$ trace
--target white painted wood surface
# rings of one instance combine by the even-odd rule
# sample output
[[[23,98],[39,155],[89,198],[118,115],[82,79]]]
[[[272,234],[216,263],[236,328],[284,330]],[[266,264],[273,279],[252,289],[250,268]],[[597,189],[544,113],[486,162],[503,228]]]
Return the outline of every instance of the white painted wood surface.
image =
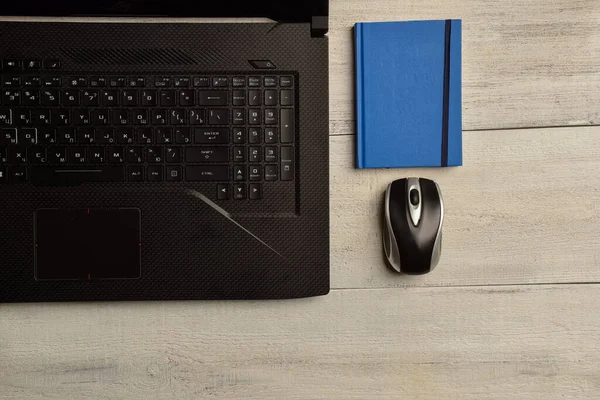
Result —
[[[567,125],[597,125],[600,120],[600,4],[595,0],[566,0],[460,1],[332,0],[330,41],[332,294],[322,298],[272,302],[212,302],[45,304],[0,305],[0,399],[513,399],[600,399],[600,323],[595,312],[599,301],[600,233],[599,127],[504,130]],[[463,18],[464,129],[473,131],[464,133],[465,167],[451,169],[358,171],[354,169],[352,39],[351,28],[356,21],[430,19]],[[426,175],[441,182],[447,210],[442,263],[432,275],[415,278],[398,277],[385,268],[381,254],[379,227],[381,194],[390,180],[409,175]]]
[[[514,286],[499,288],[423,288],[333,291],[328,297],[278,302],[238,302],[42,305],[0,305],[1,326],[0,333],[0,398],[5,399],[229,399],[293,400],[322,399],[511,399],[545,400],[554,399],[597,399],[600,391],[599,360],[600,327],[597,316],[600,291],[597,286]]]

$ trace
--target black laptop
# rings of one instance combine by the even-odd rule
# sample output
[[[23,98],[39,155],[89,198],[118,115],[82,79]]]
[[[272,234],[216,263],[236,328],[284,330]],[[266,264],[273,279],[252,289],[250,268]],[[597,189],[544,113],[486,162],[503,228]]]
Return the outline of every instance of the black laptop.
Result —
[[[86,19],[0,22],[1,95],[0,118],[0,302],[234,299],[281,299],[323,295],[329,292],[328,31],[328,0],[117,1],[95,0],[84,2],[30,0],[3,4],[1,13],[8,16],[147,17],[231,18],[231,24],[198,21],[140,23],[130,20]]]

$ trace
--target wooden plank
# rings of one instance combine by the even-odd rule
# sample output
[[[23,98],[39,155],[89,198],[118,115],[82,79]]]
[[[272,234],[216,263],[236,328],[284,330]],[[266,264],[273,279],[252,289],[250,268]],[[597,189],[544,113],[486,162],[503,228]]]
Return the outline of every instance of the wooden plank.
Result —
[[[597,0],[557,0],[550,2],[542,0],[517,0],[500,2],[472,0],[454,1],[431,0],[413,1],[381,0],[375,1],[353,0],[331,0],[330,61],[331,134],[348,134],[354,132],[354,79],[352,26],[357,22],[459,18],[463,18],[463,130],[574,125],[597,125],[600,121],[600,113],[597,106],[600,102],[600,35],[597,27],[600,16],[600,5]]]
[[[355,136],[333,136],[330,141],[331,169],[331,245],[332,287],[339,288],[469,285],[575,282],[600,282],[600,149],[598,142],[600,128],[595,127],[464,132],[464,167],[442,169],[397,169],[359,170],[354,168],[355,150]],[[402,277],[385,267],[381,242],[382,195],[391,181],[408,176],[424,176],[438,181],[443,193],[446,210],[441,264],[432,274],[421,277]]]
[[[596,285],[532,286],[534,287],[353,290],[335,291],[326,297],[293,301],[263,302],[206,302],[0,305],[0,398],[15,399],[141,399],[300,399],[541,399],[599,399],[600,327],[596,311],[600,293]]]

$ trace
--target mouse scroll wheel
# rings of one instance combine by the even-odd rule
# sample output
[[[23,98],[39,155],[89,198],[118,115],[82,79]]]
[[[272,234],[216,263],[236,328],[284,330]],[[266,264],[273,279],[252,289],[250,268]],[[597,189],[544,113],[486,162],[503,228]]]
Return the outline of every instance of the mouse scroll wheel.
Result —
[[[410,199],[410,203],[415,207],[419,205],[420,201],[420,196],[418,190],[414,189],[412,189],[409,194]]]

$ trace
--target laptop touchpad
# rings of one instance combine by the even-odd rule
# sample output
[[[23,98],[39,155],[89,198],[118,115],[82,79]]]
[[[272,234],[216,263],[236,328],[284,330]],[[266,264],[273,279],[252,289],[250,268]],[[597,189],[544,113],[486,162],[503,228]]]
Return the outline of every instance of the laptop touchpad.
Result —
[[[35,214],[35,276],[37,280],[110,279],[135,279],[141,277],[141,242],[140,209],[93,209],[71,210],[47,209],[37,210]]]

